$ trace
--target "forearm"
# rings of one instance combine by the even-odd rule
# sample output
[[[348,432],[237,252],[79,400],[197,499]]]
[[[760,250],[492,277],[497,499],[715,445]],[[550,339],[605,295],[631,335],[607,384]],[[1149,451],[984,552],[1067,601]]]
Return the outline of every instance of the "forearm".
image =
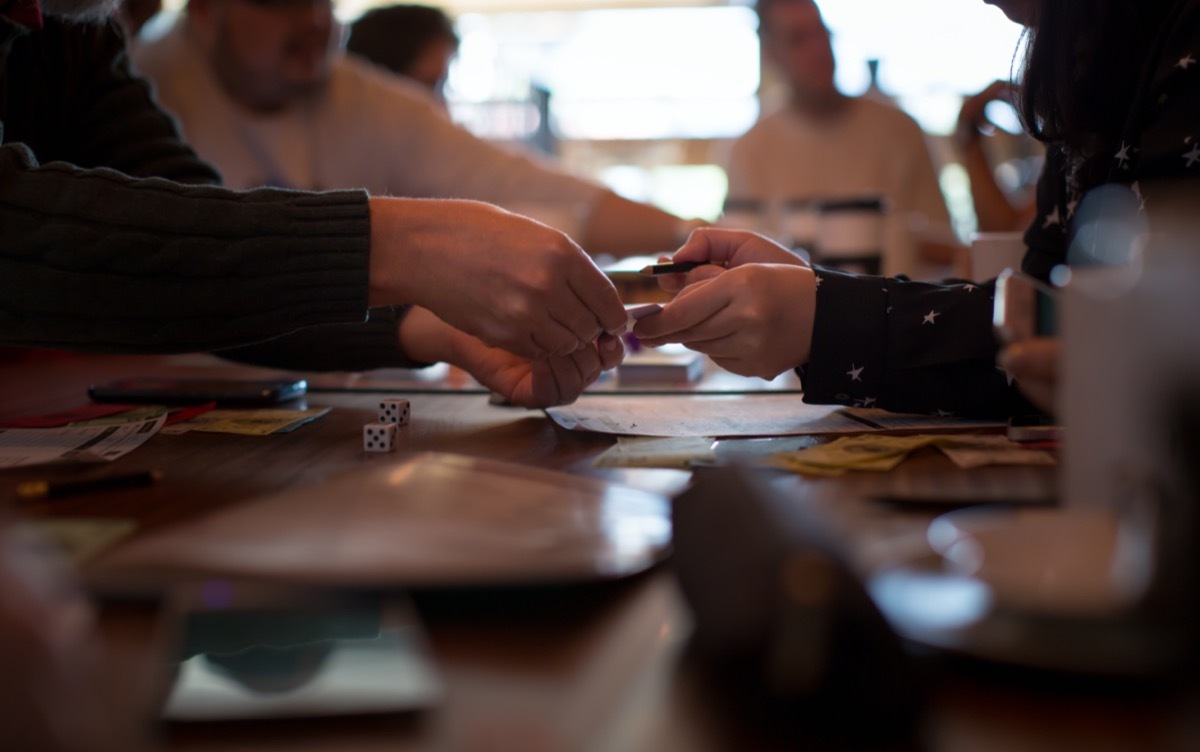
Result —
[[[968,174],[974,207],[978,221],[979,230],[985,232],[1007,232],[1021,229],[1020,224],[1024,218],[1022,213],[1015,208],[997,183],[980,138],[976,136],[962,147],[963,164]]]
[[[443,359],[437,357],[426,359],[416,358],[407,353],[401,343],[400,332],[409,309],[403,307],[371,309],[368,321],[358,324],[335,324],[310,327],[259,344],[217,352],[222,357],[240,362],[293,370],[320,371],[360,371],[381,368],[421,368]]]
[[[165,180],[137,180],[110,170],[82,170],[59,163],[40,167],[19,144],[0,148],[0,337],[13,344],[113,352],[181,352],[234,347],[265,340],[308,326],[366,319],[369,227],[366,196],[358,192],[304,194],[266,189],[247,192],[185,186]]]
[[[1029,409],[1006,375],[995,364],[998,346],[991,332],[992,285],[918,283],[880,277],[858,277],[818,268],[822,282],[818,292],[811,356],[802,373],[806,401],[876,407],[901,412],[983,417],[1002,417]]]
[[[610,254],[616,256],[641,255],[673,251],[684,242],[690,225],[687,221],[655,207],[625,199],[612,192],[605,192],[596,202],[584,223],[580,243],[590,254]]]

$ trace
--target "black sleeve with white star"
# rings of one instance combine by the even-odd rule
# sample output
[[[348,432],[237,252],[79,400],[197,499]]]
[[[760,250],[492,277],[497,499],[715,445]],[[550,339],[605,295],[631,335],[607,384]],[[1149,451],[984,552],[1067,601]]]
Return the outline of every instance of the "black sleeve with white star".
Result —
[[[999,347],[991,334],[993,283],[979,284],[957,281],[938,283],[916,282],[905,279],[853,275],[817,267],[820,281],[810,360],[802,370],[806,402],[878,407],[894,411],[968,417],[1001,417],[1033,411],[995,361]]]
[[[1078,199],[1070,195],[1064,180],[1064,156],[1060,149],[1050,148],[1038,183],[1036,197],[1037,215],[1025,233],[1024,239],[1028,249],[1022,265],[1023,271],[1046,282],[1054,267],[1067,262],[1068,223],[1073,219]]]

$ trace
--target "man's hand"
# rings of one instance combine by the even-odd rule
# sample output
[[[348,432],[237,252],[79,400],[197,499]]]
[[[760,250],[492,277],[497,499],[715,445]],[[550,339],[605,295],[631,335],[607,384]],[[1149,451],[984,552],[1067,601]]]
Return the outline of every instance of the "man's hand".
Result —
[[[531,408],[541,408],[573,402],[604,371],[619,365],[625,354],[620,338],[604,334],[594,343],[583,346],[571,354],[532,361],[499,348],[489,347],[476,338],[453,328],[426,310],[414,307],[404,319],[400,328],[401,346],[409,357],[428,362],[445,361],[461,367],[487,388],[501,395],[511,404]]]
[[[618,334],[627,319],[614,287],[583,250],[560,231],[488,204],[466,201],[373,198],[371,202],[372,242],[370,273],[371,305],[407,303],[426,307],[444,321],[494,347],[499,347],[532,359],[569,355],[595,342],[601,333]]]

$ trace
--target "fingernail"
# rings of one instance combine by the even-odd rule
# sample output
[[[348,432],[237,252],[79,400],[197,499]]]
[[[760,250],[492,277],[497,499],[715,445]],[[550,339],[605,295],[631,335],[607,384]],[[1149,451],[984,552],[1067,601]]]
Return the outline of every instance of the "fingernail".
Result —
[[[615,351],[618,347],[618,342],[616,338],[609,338],[604,340],[602,345],[603,349],[610,352]]]

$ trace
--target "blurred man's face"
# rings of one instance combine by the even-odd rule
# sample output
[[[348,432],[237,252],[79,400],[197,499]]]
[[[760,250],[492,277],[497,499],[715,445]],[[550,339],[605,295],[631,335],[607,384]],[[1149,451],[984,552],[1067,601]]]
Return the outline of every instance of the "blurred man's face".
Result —
[[[799,100],[820,101],[838,95],[834,83],[835,63],[829,33],[815,4],[804,0],[788,0],[774,3],[767,7],[763,23],[763,44],[767,58],[778,67]]]
[[[313,92],[326,82],[337,43],[331,0],[208,0],[194,7],[189,19],[224,87],[238,101],[253,109],[266,111],[278,109]]]

